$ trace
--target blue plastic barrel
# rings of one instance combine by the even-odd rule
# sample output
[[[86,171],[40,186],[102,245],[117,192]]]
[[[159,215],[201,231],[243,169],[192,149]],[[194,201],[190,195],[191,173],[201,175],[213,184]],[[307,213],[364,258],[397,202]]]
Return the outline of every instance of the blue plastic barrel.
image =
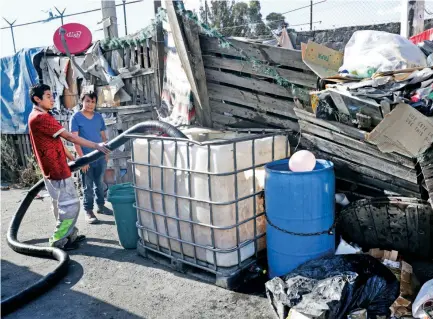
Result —
[[[291,172],[288,167],[288,159],[273,162],[266,165],[265,196],[266,213],[268,221],[267,228],[267,252],[270,278],[284,275],[307,261],[321,257],[335,252],[335,234],[327,232],[332,226],[334,222],[335,192],[335,182],[334,167],[332,162],[323,160],[317,160],[314,170],[310,172]],[[311,235],[320,232],[325,232],[319,235]],[[285,231],[292,232],[297,234],[286,233]]]

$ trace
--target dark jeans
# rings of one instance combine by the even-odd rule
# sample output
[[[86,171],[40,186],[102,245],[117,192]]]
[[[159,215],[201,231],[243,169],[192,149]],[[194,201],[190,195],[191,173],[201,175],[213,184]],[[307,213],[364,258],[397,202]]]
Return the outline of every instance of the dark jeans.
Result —
[[[105,202],[104,193],[104,185],[103,180],[105,172],[107,165],[105,159],[103,159],[91,164],[87,172],[85,173],[81,172],[82,181],[84,196],[83,203],[85,211],[93,210],[94,200],[94,195],[96,198],[96,202],[98,206],[104,206]]]

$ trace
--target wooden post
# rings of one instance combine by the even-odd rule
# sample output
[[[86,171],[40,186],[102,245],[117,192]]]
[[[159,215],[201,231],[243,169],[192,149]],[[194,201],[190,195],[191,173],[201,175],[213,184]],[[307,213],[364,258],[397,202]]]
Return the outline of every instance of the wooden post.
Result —
[[[156,32],[155,36],[152,40],[152,61],[151,65],[154,71],[154,94],[157,106],[160,106],[161,102],[161,97],[163,85],[164,69],[164,40],[163,27],[162,22],[158,22],[156,26]],[[154,10],[156,16],[158,10],[161,6],[161,1],[154,1]]]
[[[407,38],[420,33],[424,30],[424,22],[425,0],[401,0],[402,7],[401,14],[401,24],[400,35]]]
[[[166,0],[166,8],[169,22],[176,48],[184,70],[190,83],[194,98],[197,116],[200,124],[206,127],[212,127],[211,110],[209,104],[209,99],[207,94],[206,81],[203,64],[201,56],[201,51],[197,32],[194,36],[191,26],[187,32],[185,27],[185,33],[188,33],[188,36],[185,35],[181,26],[183,24],[180,20],[176,12],[176,9],[172,0]]]

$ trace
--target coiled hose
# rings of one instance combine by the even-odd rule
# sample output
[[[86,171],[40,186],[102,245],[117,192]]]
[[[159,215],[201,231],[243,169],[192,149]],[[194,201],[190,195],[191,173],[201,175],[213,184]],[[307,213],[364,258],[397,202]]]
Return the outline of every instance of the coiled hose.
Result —
[[[18,253],[32,256],[43,257],[54,259],[59,262],[56,268],[31,286],[1,301],[1,306],[2,316],[10,313],[41,295],[52,287],[62,278],[67,274],[68,269],[69,255],[64,251],[58,248],[50,247],[42,247],[19,242],[17,238],[18,231],[25,214],[36,195],[44,188],[44,181],[40,179],[29,191],[21,203],[12,219],[8,230],[7,237],[8,244],[11,249]],[[159,132],[175,138],[187,139],[183,133],[176,128],[166,123],[155,121],[147,121],[134,126],[107,143],[107,148],[112,151],[124,144],[129,140],[125,135],[130,134],[139,133],[138,134]],[[105,155],[99,151],[94,151],[79,159],[75,162],[69,164],[71,171],[77,171],[83,166],[95,161]]]

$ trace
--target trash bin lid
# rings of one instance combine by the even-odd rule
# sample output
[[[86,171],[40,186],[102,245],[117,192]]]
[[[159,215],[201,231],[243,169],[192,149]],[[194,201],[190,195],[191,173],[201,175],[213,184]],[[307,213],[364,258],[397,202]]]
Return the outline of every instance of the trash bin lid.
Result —
[[[118,184],[114,185],[109,188],[108,193],[107,200],[110,202],[120,203],[121,202],[135,202],[135,192],[132,184],[130,183],[125,183],[123,184]]]

